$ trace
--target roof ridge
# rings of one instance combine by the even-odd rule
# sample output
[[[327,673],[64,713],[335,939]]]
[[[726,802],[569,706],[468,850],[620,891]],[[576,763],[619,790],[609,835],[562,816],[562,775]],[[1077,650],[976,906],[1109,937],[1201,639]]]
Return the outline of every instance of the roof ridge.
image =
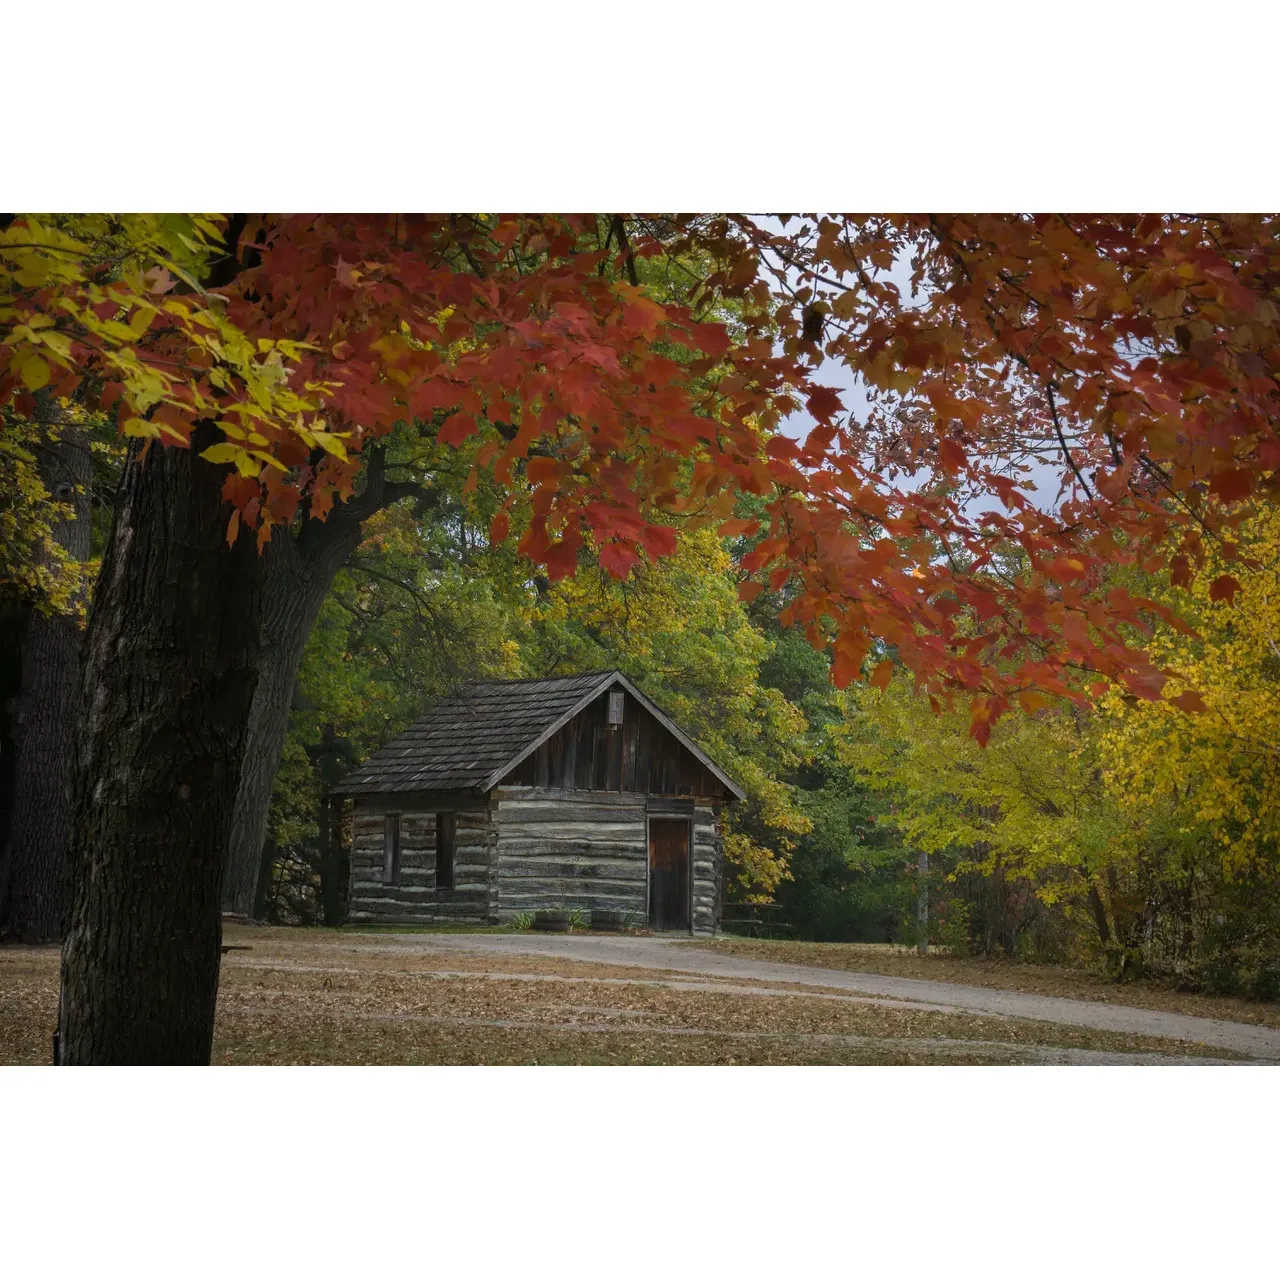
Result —
[[[536,677],[524,677],[509,679],[498,678],[470,680],[455,687],[461,689],[485,685],[495,685],[502,686],[545,683],[556,681],[577,680],[602,677],[606,675],[622,675],[618,668],[603,668],[570,674]]]

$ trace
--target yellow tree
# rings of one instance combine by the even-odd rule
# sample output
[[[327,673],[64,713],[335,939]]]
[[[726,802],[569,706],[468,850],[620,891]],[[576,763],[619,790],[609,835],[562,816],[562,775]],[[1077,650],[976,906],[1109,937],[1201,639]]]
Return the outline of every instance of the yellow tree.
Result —
[[[1125,823],[1103,786],[1098,766],[1097,728],[1093,717],[1075,708],[1037,707],[1011,712],[995,727],[985,748],[972,737],[966,713],[933,706],[901,675],[876,686],[853,686],[845,695],[846,720],[832,731],[837,754],[871,786],[885,793],[893,805],[893,820],[907,844],[926,853],[945,855],[951,878],[973,870],[994,880],[999,888],[1021,881],[1047,906],[1060,905],[1070,919],[1085,905],[1090,925],[1103,949],[1113,950],[1120,932],[1109,890],[1116,867],[1141,845],[1136,823]],[[1002,943],[1012,950],[1018,925],[1010,925]]]
[[[673,555],[656,562],[642,559],[626,581],[587,569],[554,585],[529,618],[540,636],[535,664],[563,671],[616,664],[660,703],[748,791],[748,801],[727,823],[725,850],[735,891],[751,902],[767,902],[787,872],[787,856],[796,837],[812,825],[798,805],[794,787],[783,779],[805,759],[807,723],[803,713],[778,691],[759,685],[759,670],[772,648],[771,641],[753,626],[739,598],[734,564],[714,531],[705,529],[679,535]]]
[[[1251,513],[1229,543],[1216,543],[1211,551],[1215,573],[1155,592],[1197,628],[1193,636],[1168,627],[1157,632],[1150,647],[1154,660],[1173,674],[1167,700],[1141,704],[1114,691],[1104,700],[1106,727],[1101,746],[1107,781],[1128,813],[1141,814],[1157,796],[1177,802],[1181,827],[1187,835],[1197,828],[1218,851],[1226,875],[1275,872],[1280,828],[1280,514],[1269,508]]]

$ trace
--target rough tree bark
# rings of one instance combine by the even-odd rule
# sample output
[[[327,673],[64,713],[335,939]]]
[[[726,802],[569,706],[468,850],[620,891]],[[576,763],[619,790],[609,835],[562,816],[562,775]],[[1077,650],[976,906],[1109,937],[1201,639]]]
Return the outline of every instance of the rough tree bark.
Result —
[[[334,578],[361,541],[364,520],[407,495],[429,502],[431,494],[414,483],[386,481],[384,449],[370,449],[363,492],[336,506],[325,521],[306,520],[296,534],[278,535],[267,546],[258,685],[250,714],[241,779],[234,806],[223,887],[223,911],[247,916],[261,912],[259,888],[270,801],[285,742],[294,687],[307,639]]]
[[[227,838],[257,670],[263,568],[253,533],[244,530],[231,548],[225,540],[230,509],[220,497],[225,470],[197,457],[219,435],[203,423],[187,449],[131,448],[85,642],[73,802],[72,914],[64,947],[57,1058],[66,1064],[197,1064],[209,1062],[220,962],[220,892]]]
[[[82,633],[76,619],[62,615],[47,616],[28,608],[22,629],[20,689],[11,707],[14,742],[9,867],[9,897],[5,936],[25,944],[62,941],[69,909],[72,763],[79,661]],[[74,560],[87,560],[90,550],[89,488],[93,471],[87,435],[79,426],[59,425],[51,418],[52,435],[38,450],[37,459],[44,485],[54,499],[71,507],[74,515],[53,525],[53,536]]]

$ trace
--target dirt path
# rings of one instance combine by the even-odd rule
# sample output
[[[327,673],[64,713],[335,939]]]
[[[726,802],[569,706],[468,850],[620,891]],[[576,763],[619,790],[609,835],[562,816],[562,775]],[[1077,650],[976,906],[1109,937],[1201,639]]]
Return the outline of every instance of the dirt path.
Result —
[[[712,950],[690,947],[677,940],[649,937],[609,937],[512,934],[382,935],[378,943],[392,945],[397,952],[451,952],[550,956],[609,965],[694,974],[710,978],[819,987],[873,998],[877,1004],[908,1000],[948,1011],[1013,1017],[1100,1030],[1177,1039],[1242,1053],[1263,1061],[1280,1062],[1280,1029],[1145,1009],[924,980],[766,962],[717,954]],[[758,995],[778,994],[756,987]]]

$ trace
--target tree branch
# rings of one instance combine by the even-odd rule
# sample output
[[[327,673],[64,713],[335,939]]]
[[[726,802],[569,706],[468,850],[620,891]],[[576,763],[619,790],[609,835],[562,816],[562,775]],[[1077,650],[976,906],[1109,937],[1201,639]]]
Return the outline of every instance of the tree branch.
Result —
[[[1063,453],[1070,467],[1092,504],[1093,494],[1072,456],[1064,436],[1056,406],[1056,402],[1052,382],[1046,382],[1046,389],[1050,412],[1057,438]]]
[[[626,264],[629,281],[633,287],[639,287],[639,282],[633,252],[628,240],[624,221],[621,215],[615,215],[612,229],[616,229],[619,242],[626,255]]]

